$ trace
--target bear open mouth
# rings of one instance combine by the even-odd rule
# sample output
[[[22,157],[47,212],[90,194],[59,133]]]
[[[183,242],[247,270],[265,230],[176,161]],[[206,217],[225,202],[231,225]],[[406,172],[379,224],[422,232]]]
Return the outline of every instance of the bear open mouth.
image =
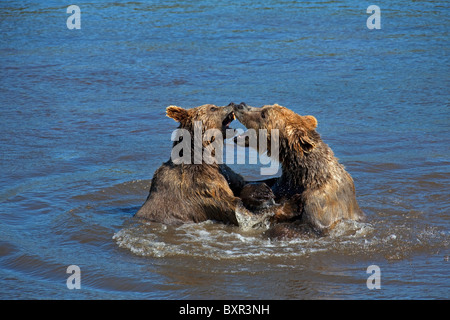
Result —
[[[222,123],[223,128],[228,129],[230,124],[231,124],[232,121],[236,119],[234,112],[230,112],[225,118]]]

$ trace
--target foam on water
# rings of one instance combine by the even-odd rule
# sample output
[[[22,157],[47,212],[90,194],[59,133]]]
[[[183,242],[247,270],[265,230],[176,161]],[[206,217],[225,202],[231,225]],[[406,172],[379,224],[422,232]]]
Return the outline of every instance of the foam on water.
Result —
[[[302,238],[286,240],[272,240],[263,235],[264,229],[244,229],[234,226],[224,225],[210,221],[198,224],[186,224],[179,226],[167,226],[162,224],[150,222],[134,222],[114,234],[113,238],[119,247],[124,248],[137,255],[157,258],[183,256],[208,258],[218,260],[243,259],[266,259],[275,257],[284,258],[304,257],[319,252],[341,253],[348,255],[380,255],[389,260],[398,260],[407,257],[410,253],[420,251],[429,251],[442,246],[448,246],[450,238],[449,233],[436,227],[428,226],[399,225],[388,228],[382,228],[386,221],[375,221],[370,223],[350,221],[344,221],[338,224],[326,237]]]
[[[142,224],[135,223],[115,233],[113,237],[119,247],[128,249],[133,253],[141,256],[162,257],[186,255],[216,259],[257,258],[276,256],[300,256],[314,252],[328,250],[331,242],[338,241],[350,241],[359,242],[372,232],[372,228],[369,224],[357,223],[344,223],[340,226],[328,237],[312,239],[271,240],[263,235],[263,229],[245,230],[232,226],[227,226],[208,221],[198,224],[187,224],[179,226],[166,226],[161,224],[148,222]]]

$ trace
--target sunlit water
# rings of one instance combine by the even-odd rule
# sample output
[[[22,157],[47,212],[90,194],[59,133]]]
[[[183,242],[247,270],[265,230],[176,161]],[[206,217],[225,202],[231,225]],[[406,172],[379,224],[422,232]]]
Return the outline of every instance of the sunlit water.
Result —
[[[0,123],[0,205],[0,299],[142,299],[294,299],[449,298],[449,182],[450,172],[448,3],[444,1],[401,2],[381,4],[381,30],[367,30],[367,5],[357,1],[319,2],[263,1],[210,1],[81,2],[81,30],[66,29],[67,7],[58,1],[9,1],[0,3]],[[190,108],[206,103],[225,105],[232,101],[258,106],[275,102],[318,119],[318,131],[355,180],[358,201],[368,218],[366,223],[342,222],[328,237],[282,241],[269,240],[258,230],[248,231],[212,222],[174,226],[138,221],[131,218],[145,200],[153,173],[170,155],[170,137],[177,124],[164,115],[168,104]],[[81,268],[81,290],[68,290],[66,268],[73,263]],[[259,175],[261,165],[234,165],[230,166],[250,180],[267,178]],[[381,268],[381,289],[369,290],[366,284],[370,264]],[[243,128],[236,121],[231,126]]]

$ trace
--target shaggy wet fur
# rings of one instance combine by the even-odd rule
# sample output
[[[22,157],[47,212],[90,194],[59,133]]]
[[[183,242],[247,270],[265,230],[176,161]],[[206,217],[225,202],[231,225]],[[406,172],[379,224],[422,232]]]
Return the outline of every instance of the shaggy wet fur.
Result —
[[[364,216],[356,200],[354,183],[352,178],[335,156],[329,146],[322,141],[320,135],[316,132],[317,122],[316,118],[312,116],[301,116],[286,108],[278,105],[267,105],[260,108],[250,107],[244,104],[234,106],[237,119],[249,129],[268,129],[268,152],[270,156],[270,147],[271,129],[279,129],[279,161],[282,167],[282,175],[272,187],[277,202],[288,204],[285,210],[281,211],[273,218],[273,222],[290,221],[296,220],[308,225],[321,234],[331,229],[342,219],[363,220]],[[282,229],[278,225],[274,237],[277,233],[282,237]],[[292,233],[292,229],[290,225],[286,230]]]
[[[171,159],[163,164],[154,174],[147,200],[134,216],[168,224],[192,222],[201,222],[207,220],[215,220],[237,225],[238,221],[235,214],[236,206],[240,204],[240,199],[236,197],[232,190],[238,195],[244,183],[244,179],[224,164],[208,164],[204,162],[195,165],[193,157],[190,164],[181,163],[175,164]],[[219,129],[225,137],[225,130],[228,123],[224,124],[224,120],[229,119],[233,109],[232,105],[225,107],[218,107],[214,105],[207,104],[188,110],[174,106],[167,107],[167,116],[180,123],[179,128],[189,131],[193,140],[194,134],[194,121],[202,121],[203,134],[207,129]],[[192,140],[191,147],[191,156],[194,157],[194,144]],[[202,141],[204,150],[208,145],[208,141]],[[175,146],[182,141],[174,141]]]

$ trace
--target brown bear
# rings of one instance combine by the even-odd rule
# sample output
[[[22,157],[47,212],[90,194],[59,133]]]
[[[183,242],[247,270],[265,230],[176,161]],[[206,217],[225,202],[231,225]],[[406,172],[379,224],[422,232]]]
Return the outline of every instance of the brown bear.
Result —
[[[208,141],[202,138],[207,129],[218,129],[223,135],[234,117],[232,104],[226,107],[220,107],[210,104],[206,104],[195,108],[185,109],[175,106],[169,106],[166,110],[167,116],[180,123],[178,129],[183,129],[191,136],[184,136],[173,143],[173,150],[181,143],[190,143],[190,155],[182,148],[180,156],[184,156],[186,161],[173,161],[172,157],[155,171],[151,184],[149,194],[144,204],[134,216],[162,223],[171,224],[190,222],[200,222],[211,219],[238,225],[235,213],[236,204],[239,199],[234,196],[233,187],[238,193],[244,183],[243,178],[224,164],[213,163],[209,164],[202,160],[194,159],[196,142],[194,140],[196,123],[200,125],[202,137],[200,141],[201,145],[201,157],[213,138]]]
[[[244,186],[240,192],[239,196],[242,201],[244,206],[249,210],[256,213],[267,208],[271,208],[275,203],[275,196],[271,188],[265,183],[249,183]]]
[[[272,221],[276,222],[289,221],[308,225],[320,234],[324,234],[335,226],[340,220],[347,219],[360,221],[365,218],[356,200],[355,189],[353,179],[334,155],[330,147],[322,141],[320,135],[316,132],[317,122],[316,118],[312,116],[301,116],[290,110],[277,104],[264,106],[260,108],[251,107],[242,103],[234,106],[235,114],[239,121],[249,129],[257,130],[262,129],[267,129],[267,151],[269,156],[277,158],[278,154],[271,154],[271,130],[278,129],[279,149],[279,159],[282,169],[282,174],[272,187],[277,202],[286,204],[283,210],[277,212]],[[292,225],[285,229],[291,234]],[[275,226],[274,230],[283,230],[279,226]],[[269,229],[269,234],[276,236],[276,231],[271,233]]]
[[[245,183],[242,177],[234,172],[227,166],[219,161],[213,162],[207,161],[203,158],[196,158],[196,145],[200,147],[200,156],[204,155],[213,142],[225,136],[228,125],[234,120],[233,104],[221,108],[211,104],[206,104],[195,108],[185,109],[175,106],[170,106],[166,108],[167,116],[179,122],[179,129],[184,130],[184,135],[174,141],[171,159],[158,168],[154,174],[147,200],[134,216],[167,224],[176,224],[190,222],[200,222],[208,220],[214,220],[239,225],[254,226],[267,217],[254,215],[243,206],[241,199],[237,197]],[[213,130],[214,135],[206,136],[206,132]],[[189,149],[178,147],[185,142]],[[174,157],[174,150],[179,150],[178,158]],[[201,136],[200,140],[194,140],[199,132]],[[214,156],[215,148],[209,153]],[[261,202],[270,200],[265,198]]]

